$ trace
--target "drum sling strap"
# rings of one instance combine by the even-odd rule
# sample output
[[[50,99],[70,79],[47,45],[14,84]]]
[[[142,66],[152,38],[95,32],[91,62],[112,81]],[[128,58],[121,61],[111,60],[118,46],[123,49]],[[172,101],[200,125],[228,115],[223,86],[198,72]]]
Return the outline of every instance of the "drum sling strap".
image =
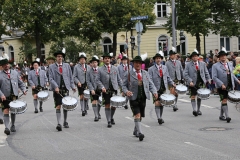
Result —
[[[166,90],[164,82],[163,77],[161,77],[161,81],[160,84],[161,82],[159,92],[163,94],[163,92],[167,91]]]
[[[138,79],[138,91],[137,100],[140,101],[144,99],[146,99],[146,97],[144,89],[143,81],[141,80],[140,82]]]

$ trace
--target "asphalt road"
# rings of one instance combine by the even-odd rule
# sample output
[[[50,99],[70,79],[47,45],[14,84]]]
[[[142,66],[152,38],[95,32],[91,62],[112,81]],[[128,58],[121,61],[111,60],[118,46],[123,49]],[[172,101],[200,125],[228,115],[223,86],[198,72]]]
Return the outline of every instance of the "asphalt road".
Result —
[[[221,159],[230,160],[240,160],[240,135],[240,113],[235,109],[234,105],[229,103],[229,114],[232,119],[231,124],[218,120],[220,102],[218,96],[213,96],[208,100],[202,101],[202,116],[193,117],[189,96],[185,95],[180,95],[178,105],[179,111],[173,113],[172,108],[164,108],[163,118],[166,122],[160,126],[157,122],[154,107],[151,100],[147,102],[146,112],[146,116],[143,120],[142,129],[145,136],[145,140],[141,142],[132,135],[134,124],[132,114],[130,109],[126,110],[122,108],[118,109],[115,114],[115,120],[116,124],[112,128],[108,128],[103,107],[101,110],[102,119],[98,122],[93,122],[94,116],[90,103],[90,109],[87,116],[81,117],[80,107],[74,111],[68,113],[68,121],[70,128],[65,129],[61,132],[56,131],[57,119],[56,121],[55,110],[53,104],[52,93],[50,92],[51,98],[43,104],[44,113],[33,114],[34,108],[30,91],[28,95],[22,98],[26,100],[28,105],[28,110],[23,114],[17,115],[16,120],[16,125],[17,133],[12,133],[8,137],[3,134],[4,126],[0,124],[0,155],[1,159],[14,160],[23,160],[28,159],[35,160],[43,160],[41,159],[54,160],[76,159],[83,160],[99,160],[103,159],[112,160],[118,159],[119,160],[192,160],[217,160]]]

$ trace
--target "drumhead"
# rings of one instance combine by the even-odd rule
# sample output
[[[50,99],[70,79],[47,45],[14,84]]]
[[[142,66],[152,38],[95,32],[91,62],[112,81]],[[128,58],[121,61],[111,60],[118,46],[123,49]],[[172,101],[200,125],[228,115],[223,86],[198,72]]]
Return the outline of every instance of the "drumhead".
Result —
[[[67,96],[68,97],[65,97],[62,99],[62,103],[66,105],[75,105],[77,103],[77,99],[73,97]]]
[[[99,99],[99,101],[103,102],[102,101],[102,96],[100,96]]]
[[[25,106],[27,104],[25,102],[18,100],[14,101],[13,101],[9,103],[9,106],[12,108],[17,108]]]
[[[84,94],[90,94],[90,91],[88,90],[84,90]]]
[[[49,93],[45,91],[41,91],[37,94],[38,96],[39,97],[48,97]]]
[[[163,94],[159,97],[163,100],[167,100],[172,101],[170,100],[175,100],[176,97],[172,94]]]
[[[238,91],[230,91],[229,93],[228,91],[228,96],[234,99],[240,99],[240,92]]]
[[[187,91],[187,87],[185,85],[181,84],[176,86],[176,90],[181,91]]]
[[[202,89],[198,89],[197,92],[200,94],[210,94],[211,92],[209,89],[205,88],[200,88]]]
[[[112,96],[110,100],[114,102],[122,102],[126,101],[126,98],[124,97],[118,96],[114,96],[113,98]]]

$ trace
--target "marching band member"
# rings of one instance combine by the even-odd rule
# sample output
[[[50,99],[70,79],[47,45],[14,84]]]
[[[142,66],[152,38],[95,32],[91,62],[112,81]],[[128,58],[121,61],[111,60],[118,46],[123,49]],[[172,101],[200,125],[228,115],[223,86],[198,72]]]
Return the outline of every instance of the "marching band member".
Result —
[[[233,71],[233,67],[232,63],[227,62],[227,55],[228,55],[225,48],[223,47],[221,51],[218,53],[217,57],[219,58],[219,62],[215,63],[212,67],[212,73],[213,81],[217,84],[215,84],[219,94],[221,102],[221,107],[219,120],[227,121],[228,124],[231,120],[230,116],[229,118],[227,101],[229,91],[235,88],[235,83],[233,82],[238,82],[236,83],[240,84],[240,81],[234,76]],[[223,116],[224,112],[226,117]]]
[[[27,66],[27,62],[25,60],[23,66],[21,70],[22,79],[26,86],[27,89],[28,87],[28,74],[30,70],[31,69]]]
[[[107,128],[111,128],[115,123],[113,116],[114,116],[116,108],[115,107],[111,107],[110,109],[110,100],[113,95],[119,88],[120,87],[122,87],[122,81],[119,75],[118,68],[110,64],[110,63],[112,56],[108,53],[106,53],[102,56],[103,58],[104,65],[103,66],[99,68],[98,73],[96,79],[97,84],[100,90],[101,89],[102,91],[103,103],[105,106],[105,111],[106,117],[108,124]]]
[[[204,87],[207,83],[211,82],[210,76],[205,63],[203,62],[198,61],[199,54],[197,50],[194,50],[190,56],[191,62],[187,63],[183,74],[185,79],[186,79],[187,83],[190,88],[190,92],[191,102],[193,110],[193,115],[195,116],[202,115],[202,112],[200,111],[201,103],[201,99],[199,98],[197,98],[197,111],[196,108],[196,101],[195,99],[197,94],[197,90]]]
[[[16,132],[15,125],[16,114],[11,114],[11,125],[12,123],[10,130],[9,129],[9,105],[10,102],[17,99],[19,91],[18,93],[19,88],[26,96],[26,88],[20,77],[16,71],[10,69],[10,66],[8,61],[8,57],[6,54],[4,58],[1,57],[0,64],[2,66],[3,70],[4,71],[0,72],[0,93],[1,101],[3,105],[3,108],[2,108],[4,115],[3,119],[4,119],[5,128],[4,132],[6,135],[10,135],[10,131],[12,132]]]
[[[87,74],[87,85],[89,89],[92,103],[92,107],[94,112],[95,117],[94,120],[95,122],[99,121],[100,118],[101,120],[100,110],[101,106],[98,102],[100,94],[101,94],[101,90],[99,89],[98,88],[96,81],[96,77],[98,73],[98,69],[99,61],[98,57],[95,54],[90,61],[91,65],[92,63],[92,67]]]
[[[63,63],[63,59],[65,58],[65,54],[61,51],[58,51],[54,53],[54,55],[56,58],[56,63],[50,65],[49,68],[49,80],[51,84],[51,90],[53,90],[53,96],[55,104],[56,111],[56,115],[58,124],[56,128],[58,131],[62,131],[62,127],[60,123],[61,119],[61,112],[62,98],[69,95],[69,91],[72,87],[72,89],[75,93],[76,90],[73,79],[72,74],[71,68],[70,68],[69,64],[65,63]],[[69,126],[67,122],[67,113],[68,111],[63,109],[64,118],[64,122],[63,125],[65,128],[69,128]]]
[[[154,98],[155,107],[155,111],[158,119],[158,122],[160,125],[165,122],[164,121],[162,118],[163,111],[163,107],[161,103],[160,104],[160,99],[159,97],[163,94],[164,94],[168,86],[168,84],[173,86],[174,88],[175,86],[175,85],[171,78],[170,78],[167,67],[166,66],[161,64],[161,62],[163,58],[163,52],[161,51],[158,52],[153,58],[156,64],[149,68],[148,70],[149,76],[155,86],[157,90],[158,96],[157,98]]]
[[[129,70],[128,67],[128,58],[125,56],[123,56],[121,60],[122,64],[118,66],[118,69],[121,80],[122,78],[123,80],[125,72],[129,72],[127,71],[132,69],[132,67],[131,65],[129,65]],[[128,104],[127,106],[128,102],[128,98],[126,98],[126,105],[123,107],[126,109],[128,109]],[[125,96],[123,92],[122,91],[122,96]]]
[[[166,66],[168,69],[169,75],[176,85],[177,84],[178,84],[182,82],[183,76],[183,68],[181,62],[178,60],[176,60],[176,49],[173,47],[170,51],[169,53],[170,57],[169,61],[166,62]],[[171,86],[170,87],[170,93],[174,95],[175,95],[176,99],[176,103],[174,107],[173,105],[173,111],[177,111],[178,110],[177,103],[178,98],[178,94],[175,89],[175,87]]]
[[[78,88],[78,92],[80,97],[80,103],[82,112],[82,116],[85,116],[87,114],[88,106],[88,100],[84,98],[84,91],[87,87],[87,80],[86,82],[87,73],[90,69],[90,65],[89,67],[86,63],[87,58],[85,53],[84,52],[80,52],[79,55],[79,62],[74,68],[73,77],[74,81]]]
[[[144,139],[144,135],[141,129],[141,121],[142,117],[145,117],[145,113],[146,99],[150,100],[150,92],[151,92],[157,100],[158,96],[157,91],[147,71],[141,69],[141,67],[144,62],[141,57],[142,56],[137,56],[132,60],[133,64],[133,69],[131,70],[128,76],[127,72],[124,76],[123,81],[123,92],[129,97],[130,103],[131,108],[134,115],[134,120],[135,126],[133,134],[137,137],[139,137],[140,142]]]
[[[37,96],[38,92],[44,90],[45,86],[48,85],[48,79],[44,70],[39,69],[40,63],[40,59],[38,58],[37,57],[36,61],[32,62],[32,65],[34,69],[30,71],[28,77],[28,81],[30,85],[32,88],[33,101],[35,109],[34,113],[38,113],[38,101]],[[39,101],[40,105],[39,109],[41,113],[42,112],[43,112],[42,106],[43,102],[41,101]]]

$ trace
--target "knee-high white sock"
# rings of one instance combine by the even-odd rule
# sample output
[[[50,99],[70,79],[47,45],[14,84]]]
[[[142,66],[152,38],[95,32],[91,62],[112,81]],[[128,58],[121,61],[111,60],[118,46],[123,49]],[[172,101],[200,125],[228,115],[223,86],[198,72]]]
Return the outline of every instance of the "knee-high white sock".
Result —
[[[5,126],[5,128],[8,128],[9,126],[9,114],[4,114],[3,118]]]
[[[58,124],[60,124],[61,120],[61,110],[60,109],[56,109],[56,115]]]

